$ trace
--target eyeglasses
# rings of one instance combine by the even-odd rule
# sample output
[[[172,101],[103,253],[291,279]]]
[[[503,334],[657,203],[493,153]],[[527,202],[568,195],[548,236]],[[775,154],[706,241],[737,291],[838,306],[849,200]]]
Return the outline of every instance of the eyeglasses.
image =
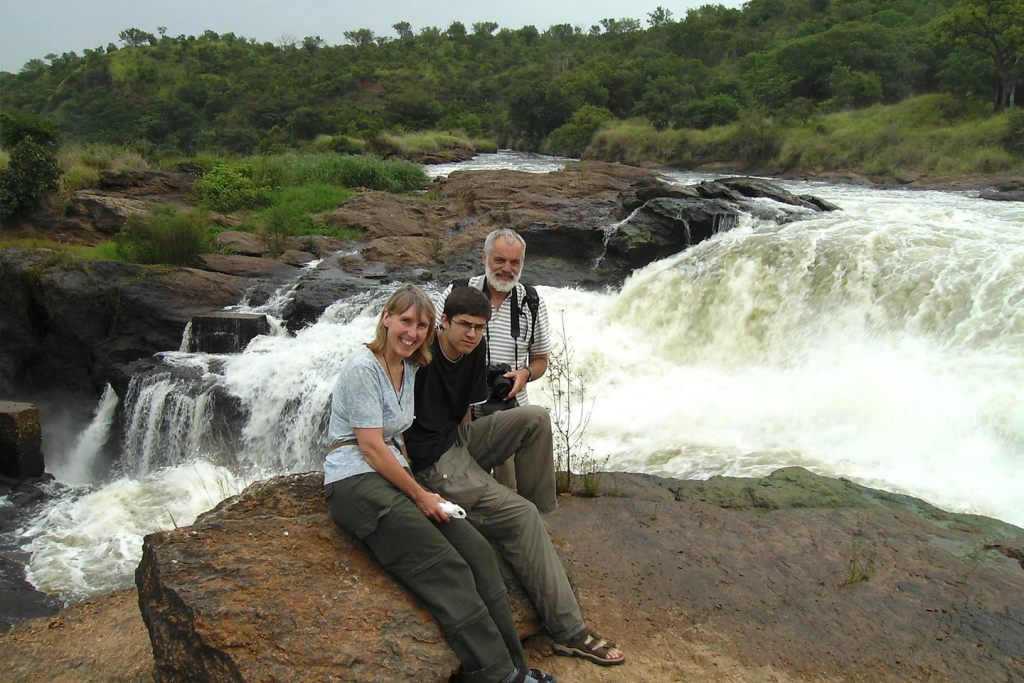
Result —
[[[459,327],[463,333],[469,332],[471,330],[479,334],[486,334],[487,324],[474,324],[464,320],[454,319],[451,322]]]

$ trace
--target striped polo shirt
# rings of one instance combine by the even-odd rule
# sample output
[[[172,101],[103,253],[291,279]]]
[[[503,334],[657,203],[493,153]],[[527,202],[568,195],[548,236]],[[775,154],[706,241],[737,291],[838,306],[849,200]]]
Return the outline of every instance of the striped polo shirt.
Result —
[[[537,321],[533,320],[525,299],[526,291],[523,283],[517,283],[516,288],[497,309],[492,308],[492,315],[487,328],[488,364],[504,362],[509,364],[513,369],[525,368],[531,355],[546,355],[550,353],[550,338],[547,312],[544,300],[540,298],[537,315]],[[520,333],[518,338],[511,338],[512,295],[517,297],[519,303],[520,325]],[[453,288],[450,284],[435,303],[437,317],[439,321],[444,302]],[[529,405],[527,384],[516,397],[519,405]],[[468,285],[483,290],[484,274],[470,278]],[[536,330],[532,347],[529,343],[531,331],[536,323]]]

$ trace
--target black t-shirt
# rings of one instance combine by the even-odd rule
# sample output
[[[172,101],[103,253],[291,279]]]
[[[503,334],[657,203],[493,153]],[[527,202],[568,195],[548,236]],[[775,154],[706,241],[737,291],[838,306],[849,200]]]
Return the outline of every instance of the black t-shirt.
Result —
[[[432,347],[433,356],[431,363],[417,371],[415,385],[415,419],[412,426],[403,435],[413,471],[418,472],[435,463],[455,442],[457,435],[457,428],[464,418],[470,404],[487,400],[488,392],[486,382],[486,340],[482,340],[475,350],[454,362],[447,360],[440,349],[439,340],[435,338]]]

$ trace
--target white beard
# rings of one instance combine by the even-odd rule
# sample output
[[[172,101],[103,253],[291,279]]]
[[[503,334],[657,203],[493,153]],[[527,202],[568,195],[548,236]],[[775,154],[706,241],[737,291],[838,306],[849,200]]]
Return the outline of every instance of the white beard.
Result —
[[[517,274],[511,281],[506,281],[498,279],[490,266],[485,264],[485,274],[487,282],[490,288],[503,293],[511,292],[515,288],[519,281],[521,275]]]

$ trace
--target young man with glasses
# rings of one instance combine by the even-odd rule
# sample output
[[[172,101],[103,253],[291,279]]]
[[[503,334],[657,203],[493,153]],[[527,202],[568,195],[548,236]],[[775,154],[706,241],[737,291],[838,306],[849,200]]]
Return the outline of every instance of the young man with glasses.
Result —
[[[485,329],[491,317],[491,305],[486,296],[476,287],[455,287],[444,302],[431,362],[417,371],[415,389],[415,420],[403,436],[414,474],[421,484],[463,507],[469,520],[483,535],[496,543],[516,574],[554,642],[556,653],[582,657],[601,665],[620,664],[626,659],[619,649],[586,627],[577,601],[538,511],[546,512],[556,508],[550,419],[544,407],[524,406],[472,420],[470,406],[487,399]],[[514,455],[521,478],[518,494],[496,481],[488,472]]]

